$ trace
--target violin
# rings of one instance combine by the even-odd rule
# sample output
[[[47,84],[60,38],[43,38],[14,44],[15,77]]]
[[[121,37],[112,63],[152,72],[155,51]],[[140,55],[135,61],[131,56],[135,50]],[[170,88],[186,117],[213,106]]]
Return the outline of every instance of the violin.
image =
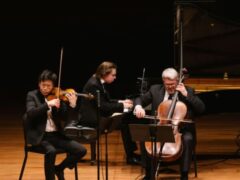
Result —
[[[83,93],[77,93],[74,89],[70,88],[63,90],[61,88],[55,87],[49,95],[48,95],[47,99],[48,101],[50,100],[59,98],[59,99],[64,101],[67,102],[68,102],[68,97],[67,99],[66,95],[72,93],[76,95],[77,96],[83,97],[88,99],[90,100],[94,98],[94,96],[90,93],[87,94]]]

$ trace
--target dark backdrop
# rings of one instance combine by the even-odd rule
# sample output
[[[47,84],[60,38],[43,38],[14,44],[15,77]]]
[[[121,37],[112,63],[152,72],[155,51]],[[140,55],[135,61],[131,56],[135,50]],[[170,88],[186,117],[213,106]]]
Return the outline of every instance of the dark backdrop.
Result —
[[[0,31],[0,57],[2,62],[0,75],[1,79],[1,92],[3,96],[2,105],[6,105],[10,107],[14,104],[24,104],[26,92],[37,87],[37,79],[38,75],[43,69],[48,68],[54,70],[57,74],[59,69],[60,48],[64,46],[64,51],[61,84],[63,88],[73,88],[80,93],[84,84],[91,75],[95,72],[97,65],[105,59],[113,60],[118,66],[118,74],[116,82],[111,87],[113,97],[123,98],[127,96],[139,92],[136,87],[137,77],[141,77],[143,68],[146,68],[145,75],[149,77],[160,77],[162,69],[173,65],[174,59],[173,42],[174,22],[175,8],[172,1],[163,1],[156,4],[149,4],[138,2],[103,4],[102,2],[94,1],[87,4],[67,2],[63,4],[25,4],[22,2],[2,6],[0,21],[1,26]],[[212,10],[224,16],[228,15],[229,7],[225,6],[228,1],[220,1]]]
[[[146,75],[150,75],[159,76],[163,68],[171,64],[172,58],[171,50],[172,40],[173,3],[165,3],[157,7],[145,7],[144,5],[132,6],[125,6],[120,5],[102,6],[89,6],[77,8],[69,3],[65,10],[63,3],[60,7],[40,9],[40,7],[24,8],[22,4],[19,6],[23,9],[17,9],[17,14],[11,14],[14,10],[5,13],[1,18],[1,28],[0,32],[1,44],[1,58],[2,66],[1,77],[2,91],[4,94],[4,103],[23,102],[27,91],[37,87],[37,79],[38,75],[43,69],[48,68],[54,70],[57,74],[59,70],[60,49],[64,46],[64,49],[61,84],[62,88],[75,88],[79,93],[87,80],[95,71],[99,63],[106,59],[113,61],[118,65],[118,74],[116,82],[112,86],[112,95],[115,97],[123,98],[127,95],[136,93],[136,85],[137,77],[141,76],[143,68],[146,67]]]

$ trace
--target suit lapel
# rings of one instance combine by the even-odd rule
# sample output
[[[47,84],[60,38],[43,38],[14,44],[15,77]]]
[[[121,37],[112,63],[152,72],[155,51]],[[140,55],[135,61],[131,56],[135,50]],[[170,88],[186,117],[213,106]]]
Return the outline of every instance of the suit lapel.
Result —
[[[165,92],[165,88],[162,86],[161,86],[158,97],[158,100],[159,104],[158,105],[164,100]]]

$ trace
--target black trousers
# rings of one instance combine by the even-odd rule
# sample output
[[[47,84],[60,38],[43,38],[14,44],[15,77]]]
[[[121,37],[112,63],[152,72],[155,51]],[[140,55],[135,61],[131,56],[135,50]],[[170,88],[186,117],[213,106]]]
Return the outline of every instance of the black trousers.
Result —
[[[127,157],[131,157],[133,154],[133,153],[137,148],[136,143],[131,139],[131,135],[129,131],[128,124],[132,121],[130,113],[124,113],[122,114],[111,117],[101,117],[100,122],[100,130],[102,134],[105,130],[107,130],[109,134],[110,133],[115,130],[121,130],[121,133],[124,149]]]
[[[111,117],[101,117],[100,122],[100,130],[103,132],[104,129],[108,129],[108,132],[112,132],[113,130],[120,129],[125,152],[126,153],[126,157],[129,158],[134,157],[134,151],[138,150],[137,149],[137,146],[135,141],[132,140],[132,136],[130,131],[129,124],[147,124],[151,123],[151,120],[147,119],[139,119],[134,116],[132,111],[127,113],[124,113],[120,115]]]
[[[192,155],[193,149],[195,145],[195,138],[194,134],[190,131],[185,131],[187,132],[182,132],[182,140],[183,150],[182,154],[180,158],[180,171],[183,172],[187,172],[189,171],[192,159]],[[146,151],[144,142],[140,143],[140,144],[142,156],[142,164],[145,169],[145,171],[147,179],[154,179],[154,175],[156,171],[152,165],[153,165],[151,156],[147,154],[147,151]]]
[[[127,112],[129,113],[123,113],[119,115],[115,116],[107,117],[100,117],[100,132],[101,134],[104,133],[104,130],[107,130],[108,133],[110,133],[115,130],[121,130],[121,134],[124,148],[127,158],[130,157],[132,157],[135,150],[137,150],[137,147],[136,142],[133,141],[131,137],[131,134],[129,128],[129,124],[149,124],[149,120],[146,121],[142,119],[138,119],[134,116],[132,112]],[[92,127],[96,128],[97,125],[91,124],[85,121],[81,121],[81,118],[80,121],[78,123],[79,125]]]
[[[149,124],[149,120],[145,119],[139,119],[134,116],[132,112],[128,112],[130,113],[125,113],[123,117],[122,118],[121,130],[123,143],[124,145],[124,149],[126,153],[127,157],[132,157],[134,151],[137,150],[137,146],[135,141],[132,140],[132,136],[130,131],[129,124]]]
[[[62,134],[58,132],[46,132],[41,143],[41,145],[46,151],[46,153],[44,159],[44,164],[45,176],[46,180],[54,180],[55,178],[55,168],[56,150],[57,148],[64,149],[68,154],[66,157],[58,166],[60,170],[64,170],[67,167],[72,169],[79,159],[80,160],[86,153],[86,148],[82,145],[75,141],[68,138]]]

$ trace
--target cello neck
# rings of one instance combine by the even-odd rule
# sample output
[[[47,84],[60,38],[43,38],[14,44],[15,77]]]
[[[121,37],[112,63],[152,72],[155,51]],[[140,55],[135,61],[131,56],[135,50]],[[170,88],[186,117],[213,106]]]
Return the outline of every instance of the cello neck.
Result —
[[[177,100],[177,99],[179,92],[180,91],[175,91],[174,95],[173,96],[171,106],[169,107],[168,116],[167,114],[167,119],[171,119],[173,115]],[[181,74],[178,84],[182,83],[182,82],[184,78],[184,76],[181,72]]]

